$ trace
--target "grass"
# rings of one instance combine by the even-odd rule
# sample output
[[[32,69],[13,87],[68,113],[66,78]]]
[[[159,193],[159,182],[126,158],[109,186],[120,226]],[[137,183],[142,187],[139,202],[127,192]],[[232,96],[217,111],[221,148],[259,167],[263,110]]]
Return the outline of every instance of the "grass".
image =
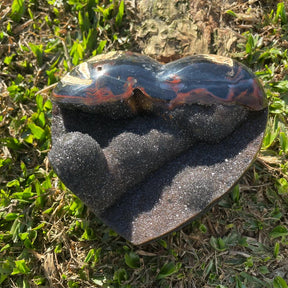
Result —
[[[47,86],[54,84],[73,66],[93,55],[114,49],[132,49],[135,45],[129,25],[134,16],[124,1],[70,0],[66,1],[56,0],[4,0],[0,5],[0,154],[0,287],[184,287],[207,287],[228,288],[260,287],[283,288],[288,287],[288,222],[287,218],[288,204],[288,73],[288,38],[287,3],[280,1],[262,1],[263,20],[254,27],[241,32],[243,40],[230,55],[253,69],[263,83],[269,100],[269,122],[261,151],[255,163],[244,176],[239,185],[208,213],[184,228],[148,245],[134,246],[124,240],[103,224],[86,208],[79,199],[64,187],[49,165],[47,155],[51,145],[51,103]],[[228,19],[237,23],[238,11],[227,10]]]

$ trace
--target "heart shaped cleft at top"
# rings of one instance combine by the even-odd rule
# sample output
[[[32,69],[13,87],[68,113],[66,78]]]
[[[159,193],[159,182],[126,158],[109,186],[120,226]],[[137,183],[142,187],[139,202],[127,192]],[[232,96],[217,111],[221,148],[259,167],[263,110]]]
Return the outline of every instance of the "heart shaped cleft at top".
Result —
[[[186,57],[164,65],[146,56],[129,52],[112,52],[105,55],[96,56],[76,67],[61,80],[53,92],[52,99],[54,103],[52,133],[53,146],[49,154],[50,162],[63,183],[84,202],[100,218],[118,233],[134,244],[142,244],[158,238],[184,225],[205,211],[234,186],[253,162],[261,146],[267,120],[267,100],[261,84],[251,71],[243,65],[229,58],[213,55],[199,55]]]

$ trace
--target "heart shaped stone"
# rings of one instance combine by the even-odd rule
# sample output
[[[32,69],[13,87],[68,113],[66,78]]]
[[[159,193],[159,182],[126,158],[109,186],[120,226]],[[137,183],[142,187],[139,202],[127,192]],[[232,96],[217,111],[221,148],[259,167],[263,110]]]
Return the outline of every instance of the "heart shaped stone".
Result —
[[[91,59],[77,67],[61,81],[53,93],[54,102],[52,133],[53,146],[49,154],[49,159],[57,174],[67,187],[85,202],[95,214],[116,231],[134,244],[142,244],[164,235],[180,227],[203,212],[234,186],[254,160],[261,145],[267,119],[266,97],[256,77],[242,65],[227,58],[209,55],[188,57],[165,65],[161,65],[148,57],[132,53],[115,53]]]

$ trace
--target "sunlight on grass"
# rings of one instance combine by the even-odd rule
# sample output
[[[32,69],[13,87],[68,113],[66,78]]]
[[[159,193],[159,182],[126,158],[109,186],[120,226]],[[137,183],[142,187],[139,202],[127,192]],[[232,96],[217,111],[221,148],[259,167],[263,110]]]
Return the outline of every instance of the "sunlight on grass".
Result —
[[[49,98],[49,90],[43,89],[55,83],[71,68],[93,55],[113,50],[135,49],[131,27],[134,15],[126,1],[74,0],[65,1],[57,0],[13,0],[10,8],[0,2],[0,55],[3,60],[0,64],[0,146],[1,150],[0,171],[0,287],[205,287],[260,287],[287,288],[287,263],[288,225],[287,220],[288,198],[288,65],[287,44],[288,38],[287,5],[281,1],[263,1],[269,4],[258,7],[264,21],[246,29],[237,27],[243,20],[239,18],[239,11],[232,8],[224,13],[229,24],[241,31],[241,40],[231,55],[251,68],[262,81],[269,100],[269,120],[261,151],[255,163],[247,172],[239,184],[210,211],[184,228],[150,244],[137,247],[129,244],[97,219],[76,196],[66,189],[49,165],[47,156],[51,143],[51,122],[52,104]],[[259,1],[250,1],[257,5]]]

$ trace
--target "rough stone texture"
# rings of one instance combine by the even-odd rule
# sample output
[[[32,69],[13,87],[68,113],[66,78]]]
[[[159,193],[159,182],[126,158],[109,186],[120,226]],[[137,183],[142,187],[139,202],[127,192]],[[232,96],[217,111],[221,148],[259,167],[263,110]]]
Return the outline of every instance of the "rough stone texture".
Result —
[[[223,16],[225,10],[229,10],[230,5],[226,0],[222,7],[215,5],[209,1],[178,1],[162,0],[158,1],[150,0],[136,0],[135,4],[137,11],[137,16],[134,21],[133,26],[133,30],[135,34],[135,39],[141,49],[145,54],[163,62],[167,62],[189,55],[198,54],[215,53],[226,56],[238,39],[237,34],[228,28],[219,26],[222,22],[218,19]],[[224,9],[220,11],[214,11],[215,6]]]
[[[260,147],[266,123],[267,110],[256,112],[249,112],[246,117],[241,118],[238,110],[236,122],[231,126],[227,120],[223,126],[215,124],[213,115],[221,112],[221,108],[207,110],[206,115],[198,105],[193,106],[193,115],[190,120],[192,124],[198,120],[204,131],[215,130],[215,135],[221,134],[218,144],[209,143],[199,142],[200,137],[194,138],[195,130],[189,131],[179,129],[179,125],[169,121],[164,117],[153,115],[142,115],[131,119],[115,120],[87,113],[60,109],[54,105],[52,134],[53,146],[49,155],[50,161],[56,172],[67,187],[85,202],[100,218],[117,232],[135,244],[143,243],[161,236],[191,220],[208,207],[232,187],[247,169],[253,160]],[[209,119],[209,114],[214,121],[203,121],[203,119]],[[206,117],[199,121],[201,113]],[[218,124],[224,119],[219,117]],[[229,127],[225,135],[225,126]],[[240,120],[241,125],[234,124]]]
[[[138,1],[137,6],[139,13],[139,23],[136,23],[136,39],[145,54],[164,62],[168,62],[175,59],[179,58],[179,55],[192,55],[200,51],[203,53],[209,53],[209,44],[206,38],[201,33],[199,28],[189,16],[189,6],[187,2],[182,2],[177,4],[173,1],[166,0],[162,1],[144,0],[146,1]],[[194,51],[197,46],[198,51]]]
[[[211,205],[232,188],[252,163],[260,147],[267,120],[267,110],[252,114],[243,125],[223,141],[217,144],[198,143],[194,145],[187,151],[156,172],[141,185],[131,190],[114,205],[105,211],[101,216],[104,222],[134,244],[142,244],[179,228],[208,209]]]

